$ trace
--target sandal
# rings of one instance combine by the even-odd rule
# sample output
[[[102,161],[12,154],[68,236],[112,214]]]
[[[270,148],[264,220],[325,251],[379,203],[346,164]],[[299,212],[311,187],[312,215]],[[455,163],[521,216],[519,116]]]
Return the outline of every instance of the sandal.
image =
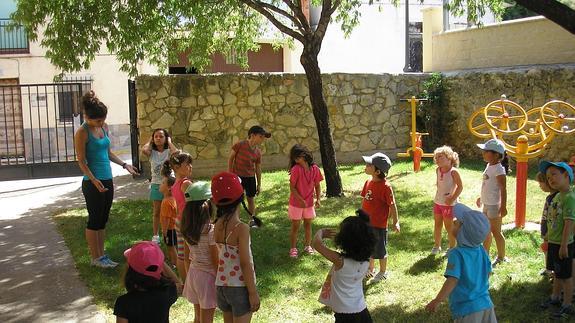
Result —
[[[314,254],[314,249],[312,247],[308,245],[308,246],[305,247],[304,250],[307,254],[312,255]]]
[[[298,256],[298,252],[297,248],[291,248],[289,252],[289,256],[292,258],[297,258]]]

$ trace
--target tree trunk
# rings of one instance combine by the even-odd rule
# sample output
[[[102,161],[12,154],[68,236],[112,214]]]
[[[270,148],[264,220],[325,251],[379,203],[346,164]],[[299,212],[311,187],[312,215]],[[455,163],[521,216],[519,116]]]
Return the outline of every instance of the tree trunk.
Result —
[[[575,10],[566,5],[554,0],[515,0],[516,3],[532,11],[544,16],[548,19],[556,23],[571,33],[575,35]]]
[[[318,64],[317,55],[319,51],[304,48],[300,61],[305,70],[308,83],[310,99],[318,133],[320,153],[326,181],[326,193],[327,197],[338,197],[343,196],[342,183],[337,167],[336,155],[332,136],[329,123],[329,115],[326,103],[323,94],[323,89],[320,69]]]

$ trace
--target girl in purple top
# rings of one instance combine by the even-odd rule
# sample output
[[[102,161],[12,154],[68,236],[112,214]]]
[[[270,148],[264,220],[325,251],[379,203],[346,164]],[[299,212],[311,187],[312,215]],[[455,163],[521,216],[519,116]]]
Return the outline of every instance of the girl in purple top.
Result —
[[[296,248],[298,232],[302,218],[304,222],[305,240],[304,251],[312,255],[314,251],[311,245],[311,224],[315,216],[315,207],[320,207],[321,187],[320,182],[324,179],[318,166],[314,163],[312,154],[308,148],[304,145],[296,144],[290,149],[290,162],[289,166],[290,182],[290,196],[288,210],[288,215],[292,223],[290,234],[290,242],[291,244],[289,254],[291,258],[297,258],[298,254],[298,249]],[[314,201],[314,192],[315,194],[315,204]]]

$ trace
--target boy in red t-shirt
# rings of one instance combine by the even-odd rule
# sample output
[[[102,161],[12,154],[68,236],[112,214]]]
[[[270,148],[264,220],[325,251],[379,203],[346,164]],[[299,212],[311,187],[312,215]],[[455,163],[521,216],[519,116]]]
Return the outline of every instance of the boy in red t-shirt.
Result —
[[[261,185],[261,152],[258,147],[266,138],[270,138],[271,134],[258,125],[251,127],[248,132],[248,139],[237,142],[232,147],[228,162],[228,171],[234,173],[240,177],[242,185],[245,191],[246,197],[248,204],[248,210],[251,218],[249,223],[250,227],[258,227],[253,217],[255,214],[255,196],[260,193]]]
[[[391,166],[391,162],[388,156],[382,153],[376,153],[371,156],[363,156],[364,161],[366,162],[365,173],[371,176],[365,183],[361,193],[362,198],[362,208],[369,216],[372,229],[376,238],[376,243],[372,257],[370,259],[368,277],[373,277],[371,282],[375,283],[387,278],[388,274],[386,270],[387,264],[387,230],[388,218],[391,217],[393,230],[399,232],[400,228],[397,210],[392,188],[386,180],[387,174]],[[374,259],[379,259],[380,268],[378,274],[375,273],[374,264]]]

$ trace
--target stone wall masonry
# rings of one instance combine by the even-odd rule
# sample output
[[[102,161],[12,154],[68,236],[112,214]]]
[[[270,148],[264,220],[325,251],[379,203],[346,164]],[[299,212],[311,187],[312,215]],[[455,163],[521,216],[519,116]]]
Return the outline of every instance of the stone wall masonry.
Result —
[[[467,120],[476,109],[500,98],[503,93],[508,99],[517,103],[527,110],[540,106],[554,99],[565,101],[575,106],[575,64],[565,64],[563,65],[545,65],[516,68],[502,68],[487,70],[475,70],[445,73],[446,95],[448,109],[458,116],[451,129],[445,129],[449,134],[448,144],[452,145],[463,157],[479,159],[481,155],[475,145],[483,140],[473,136],[467,129]],[[575,134],[568,135],[558,135],[548,146],[542,158],[556,160],[567,160],[575,154]],[[575,122],[570,122],[569,127],[573,129]],[[514,146],[516,142],[511,142]]]
[[[302,143],[316,153],[316,159],[319,163],[319,146],[316,127],[310,104],[307,82],[305,74],[214,74],[210,75],[154,76],[141,76],[136,79],[137,91],[138,125],[140,132],[140,146],[151,137],[152,128],[166,128],[172,134],[174,143],[194,157],[194,176],[210,175],[215,171],[227,168],[227,161],[231,147],[237,141],[246,138],[248,128],[259,123],[274,134],[263,145],[263,169],[286,168],[289,149],[296,143]],[[426,76],[421,74],[398,75],[384,74],[323,74],[324,92],[329,111],[332,133],[339,162],[361,161],[361,153],[384,151],[393,157],[397,152],[405,150],[409,144],[410,114],[407,104],[399,103],[399,99],[419,94]]]

